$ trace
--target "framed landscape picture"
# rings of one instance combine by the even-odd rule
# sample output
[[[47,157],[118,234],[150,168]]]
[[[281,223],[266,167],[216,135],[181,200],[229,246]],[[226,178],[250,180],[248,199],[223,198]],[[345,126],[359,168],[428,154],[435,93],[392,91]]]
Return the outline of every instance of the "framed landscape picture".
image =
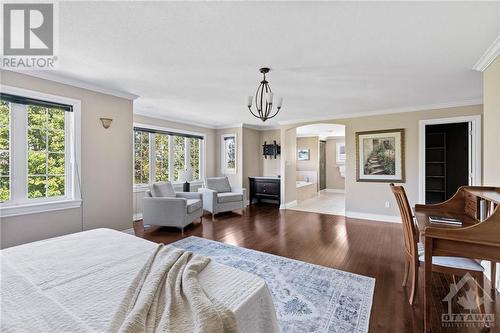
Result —
[[[390,130],[383,130],[360,132],[356,132],[356,173],[358,182],[405,182],[404,153],[404,129],[392,129]]]

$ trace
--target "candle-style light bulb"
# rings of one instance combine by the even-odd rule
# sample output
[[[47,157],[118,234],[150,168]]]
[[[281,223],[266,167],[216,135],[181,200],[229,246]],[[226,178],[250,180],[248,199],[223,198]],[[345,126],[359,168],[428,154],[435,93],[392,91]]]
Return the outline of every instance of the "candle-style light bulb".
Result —
[[[248,108],[249,107],[253,106],[252,105],[252,101],[253,97],[252,96],[248,96],[247,101]]]
[[[273,102],[273,98],[274,96],[273,92],[268,92],[267,95],[267,103],[272,104]]]
[[[281,108],[283,103],[283,99],[281,96],[278,100],[277,108]]]

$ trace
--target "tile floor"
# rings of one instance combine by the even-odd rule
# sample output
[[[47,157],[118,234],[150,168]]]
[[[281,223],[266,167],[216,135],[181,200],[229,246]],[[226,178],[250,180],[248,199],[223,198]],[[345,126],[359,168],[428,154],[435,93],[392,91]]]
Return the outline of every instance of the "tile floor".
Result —
[[[300,203],[296,206],[288,209],[294,210],[311,212],[334,215],[345,215],[345,198],[344,193],[338,193],[328,192],[324,190],[320,191],[318,196],[314,198],[307,199]]]

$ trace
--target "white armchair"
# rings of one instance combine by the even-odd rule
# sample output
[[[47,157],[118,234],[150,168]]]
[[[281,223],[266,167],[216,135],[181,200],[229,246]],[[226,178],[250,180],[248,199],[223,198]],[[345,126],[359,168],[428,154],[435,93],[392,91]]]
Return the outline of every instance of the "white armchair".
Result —
[[[204,187],[197,190],[203,195],[203,208],[212,214],[212,220],[214,220],[215,214],[222,212],[237,210],[241,209],[244,215],[247,200],[246,189],[238,187],[231,187],[227,178],[228,177],[214,177],[210,178],[206,178]]]
[[[152,184],[151,190],[147,192],[144,199],[143,216],[143,220],[144,224],[166,226],[170,226],[179,228],[183,231],[184,227],[192,223],[194,219],[199,218],[202,222],[203,208],[202,197],[201,193],[191,192],[180,192],[176,193],[170,182],[160,182]]]

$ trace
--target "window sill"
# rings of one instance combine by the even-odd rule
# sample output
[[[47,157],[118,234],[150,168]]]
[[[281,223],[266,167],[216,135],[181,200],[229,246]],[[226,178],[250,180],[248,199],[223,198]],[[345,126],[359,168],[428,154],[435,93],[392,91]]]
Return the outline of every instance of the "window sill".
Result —
[[[7,204],[0,204],[0,217],[7,217],[48,212],[75,208],[79,208],[81,205],[81,200],[61,200],[57,201],[32,203],[16,204],[9,205]]]
[[[133,186],[133,192],[136,193],[145,192],[149,190],[150,189],[150,185],[137,185]],[[197,180],[195,181],[191,181],[189,182],[191,186],[199,186],[203,185],[203,180]],[[176,181],[178,182],[172,182],[172,184],[176,190],[178,189],[182,189],[182,184],[183,186],[184,182],[180,182]]]

